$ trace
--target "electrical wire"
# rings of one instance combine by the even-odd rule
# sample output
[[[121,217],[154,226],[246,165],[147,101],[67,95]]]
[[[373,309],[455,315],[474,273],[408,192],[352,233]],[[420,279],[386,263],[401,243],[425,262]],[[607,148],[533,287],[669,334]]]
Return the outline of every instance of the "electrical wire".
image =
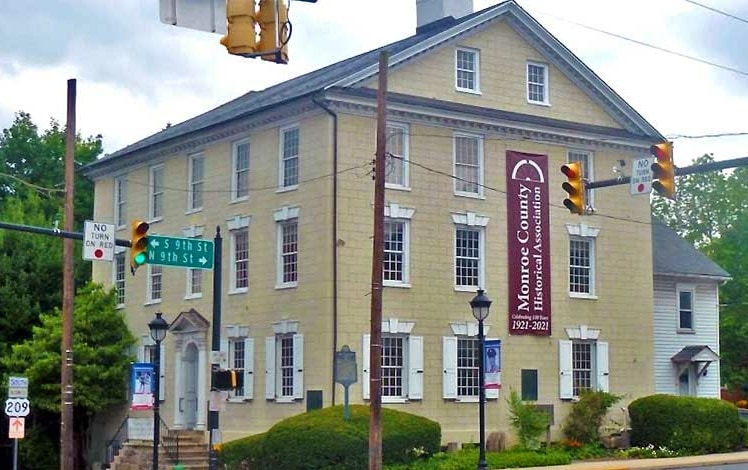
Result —
[[[6,173],[0,172],[0,177],[6,177],[14,180],[25,185],[34,190],[42,194],[60,193],[64,193],[66,189],[50,188],[40,186],[30,182],[24,180],[14,175]]]
[[[744,136],[748,136],[748,132],[728,132],[726,133],[705,134],[699,135],[675,134],[667,137],[670,139],[693,139],[714,138],[729,137]]]
[[[684,1],[719,14],[736,20],[744,23],[748,24],[748,20],[733,14],[718,9],[698,2],[693,0],[684,0]]]

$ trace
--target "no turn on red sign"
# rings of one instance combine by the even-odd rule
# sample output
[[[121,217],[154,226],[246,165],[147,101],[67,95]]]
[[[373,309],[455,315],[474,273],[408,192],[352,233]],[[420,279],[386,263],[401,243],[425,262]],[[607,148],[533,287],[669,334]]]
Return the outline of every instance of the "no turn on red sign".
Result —
[[[653,174],[651,167],[654,162],[655,158],[643,158],[641,159],[634,160],[633,164],[632,175],[630,181],[630,195],[651,194]]]
[[[84,239],[83,260],[98,260],[113,261],[115,248],[115,225],[96,222],[94,221],[85,221],[84,230]]]

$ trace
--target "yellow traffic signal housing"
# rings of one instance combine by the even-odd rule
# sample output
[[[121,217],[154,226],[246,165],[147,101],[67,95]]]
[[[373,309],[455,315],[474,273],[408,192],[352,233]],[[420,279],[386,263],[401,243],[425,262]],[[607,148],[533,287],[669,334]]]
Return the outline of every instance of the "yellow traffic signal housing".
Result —
[[[148,244],[147,233],[149,229],[149,224],[140,220],[136,220],[131,223],[131,271],[133,275],[138,267],[146,263],[147,259],[147,254]]]
[[[574,161],[561,166],[561,172],[568,178],[561,186],[568,194],[567,198],[563,200],[564,205],[573,213],[581,215],[585,214],[585,185],[583,176],[582,165],[580,161]]]
[[[230,54],[241,55],[250,55],[256,53],[256,33],[255,26],[256,20],[254,0],[226,0],[227,28],[227,33],[219,42],[225,46]]]
[[[213,389],[218,390],[234,390],[243,386],[243,377],[240,372],[232,369],[227,370],[221,369],[212,371],[212,381]]]
[[[653,178],[652,187],[660,194],[671,199],[675,199],[675,169],[673,159],[672,144],[669,142],[663,142],[650,147],[651,154],[655,157],[656,161],[652,164]]]
[[[288,57],[287,44],[290,34],[290,24],[288,21],[288,8],[284,0],[260,0],[257,15],[257,20],[260,26],[260,39],[257,48],[257,52],[261,54],[261,59],[282,64],[288,64]]]

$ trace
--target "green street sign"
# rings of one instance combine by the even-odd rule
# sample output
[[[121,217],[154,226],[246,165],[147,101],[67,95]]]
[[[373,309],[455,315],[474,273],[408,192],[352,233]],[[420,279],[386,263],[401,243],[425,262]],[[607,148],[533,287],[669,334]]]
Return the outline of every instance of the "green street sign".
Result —
[[[204,269],[213,269],[214,261],[214,242],[209,240],[163,236],[157,235],[148,235],[148,264],[173,266],[189,268]]]

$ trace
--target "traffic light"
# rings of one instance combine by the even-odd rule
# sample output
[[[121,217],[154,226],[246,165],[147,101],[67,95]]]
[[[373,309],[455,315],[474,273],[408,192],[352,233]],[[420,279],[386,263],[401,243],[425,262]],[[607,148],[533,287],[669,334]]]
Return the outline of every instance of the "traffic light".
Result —
[[[260,39],[257,48],[257,52],[261,54],[261,59],[287,65],[288,61],[287,43],[289,39],[290,27],[288,20],[288,8],[284,0],[260,0],[257,15],[257,20],[260,26]],[[276,12],[276,3],[278,7]]]
[[[243,386],[243,377],[241,373],[235,370],[229,370],[217,369],[212,372],[213,375],[212,380],[212,388],[215,390],[234,390]]]
[[[256,20],[254,0],[226,0],[227,29],[227,33],[219,42],[225,46],[230,54],[241,55],[250,55],[256,52],[256,35],[255,26]]]
[[[673,162],[672,144],[666,141],[650,147],[650,152],[656,159],[651,168],[653,172],[653,178],[652,187],[660,194],[671,199],[675,198],[675,170]]]
[[[149,229],[149,224],[140,220],[136,220],[131,223],[131,271],[133,275],[137,268],[146,263],[147,259],[147,254],[148,244],[147,233]]]
[[[585,185],[583,176],[582,165],[580,161],[574,161],[561,166],[561,172],[568,178],[561,186],[568,194],[567,198],[563,200],[564,205],[573,213],[581,215],[585,214]]]

